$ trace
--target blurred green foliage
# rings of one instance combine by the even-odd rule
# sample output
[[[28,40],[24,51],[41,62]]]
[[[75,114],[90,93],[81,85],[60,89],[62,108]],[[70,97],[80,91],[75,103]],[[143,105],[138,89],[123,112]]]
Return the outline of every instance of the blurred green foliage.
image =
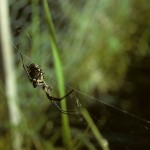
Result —
[[[150,6],[148,1],[126,0],[66,0],[62,1],[58,0],[48,0],[52,11],[52,17],[55,25],[58,45],[59,45],[65,80],[67,85],[74,87],[91,95],[99,97],[101,93],[105,94],[110,92],[118,94],[125,86],[127,92],[131,93],[134,87],[131,83],[136,75],[135,71],[134,76],[127,81],[129,72],[134,72],[139,65],[145,58],[149,59],[150,51],[149,52],[150,26]],[[49,41],[49,33],[42,1],[16,0],[10,0],[10,17],[13,34],[13,38],[12,40],[15,45],[20,45],[20,50],[27,56],[26,61],[31,62],[29,61],[35,62],[40,65],[46,73],[45,78],[48,84],[54,88],[53,95],[57,94],[57,87],[55,82],[54,65],[54,58],[52,57],[51,44]],[[60,119],[59,114],[49,103],[41,90],[34,89],[27,81],[27,79],[21,63],[19,54],[15,50],[16,56],[18,90],[23,119],[22,124],[18,130],[22,132],[24,140],[24,149],[36,149],[40,150],[45,149],[65,149],[60,142]],[[0,97],[1,101],[0,108],[0,119],[2,122],[0,129],[0,149],[10,149],[11,145],[8,145],[10,139],[8,130],[10,126],[6,101],[4,88],[0,88]],[[88,148],[86,149],[94,149],[94,147],[89,141],[91,135],[83,129],[72,127],[72,131],[74,137],[72,142],[75,146],[81,139],[77,136],[80,132],[85,132],[85,139],[81,145],[76,149]],[[120,103],[121,102],[116,102],[124,108],[130,109],[131,100],[125,97],[127,101]],[[17,26],[22,26],[22,30],[17,34],[15,34]],[[150,69],[148,60],[142,67],[146,67]],[[135,107],[138,102],[134,99],[134,103]],[[84,104],[86,102],[86,97],[83,97]],[[73,123],[74,124],[80,120],[76,119]],[[2,81],[0,87],[4,87]],[[30,38],[27,36],[27,32],[30,36]],[[149,79],[147,77],[146,83]],[[137,113],[139,108],[137,107]]]

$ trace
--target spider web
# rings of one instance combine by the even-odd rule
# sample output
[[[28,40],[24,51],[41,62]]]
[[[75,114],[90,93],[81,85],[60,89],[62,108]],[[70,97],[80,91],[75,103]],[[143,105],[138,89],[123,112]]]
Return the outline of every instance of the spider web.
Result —
[[[74,89],[74,93],[72,93],[70,97],[66,100],[68,107],[69,112],[70,110],[74,110],[75,111],[77,115],[75,116],[70,116],[69,115],[71,127],[72,126],[78,129],[80,128],[81,129],[85,128],[85,134],[89,133],[92,140],[96,148],[100,148],[97,143],[88,126],[88,125],[83,116],[79,115],[81,112],[79,108],[80,103],[81,107],[86,108],[97,127],[100,131],[104,137],[104,138],[108,140],[109,145],[110,149],[113,149],[118,150],[116,149],[135,150],[149,148],[150,146],[149,142],[150,138],[150,120],[148,120],[142,117],[141,118],[139,114],[135,114],[128,111],[116,105],[111,103],[113,98],[115,102],[115,98],[111,95],[99,96],[98,98],[88,94],[75,88],[70,86],[71,85],[63,85],[66,90],[66,93],[71,90]],[[58,95],[58,93],[57,80],[53,74],[47,75],[47,73],[45,73],[45,80],[49,79],[50,80],[46,83],[50,83],[52,91],[52,94]],[[35,62],[33,60],[28,57],[24,54],[23,55],[24,59],[26,60],[27,64]],[[60,113],[57,109],[52,106],[50,106],[54,108],[50,111],[53,111],[59,113]],[[15,48],[16,49],[17,49],[18,53],[21,51],[16,48],[16,46],[12,43]],[[84,135],[80,137],[84,138]]]
[[[149,141],[150,139],[150,120],[143,118],[140,114],[136,114],[122,108],[114,103],[114,102],[118,100],[112,95],[106,95],[95,97],[68,85],[63,85],[66,90],[66,93],[73,89],[74,89],[74,92],[67,101],[68,109],[70,111],[74,110],[77,114],[81,113],[77,103],[77,99],[82,108],[83,107],[87,109],[91,117],[104,137],[104,138],[108,140],[109,145],[110,149],[116,149],[114,150],[120,149],[131,150],[146,149],[150,147]],[[96,140],[92,134],[83,116],[79,115],[71,117],[70,118],[70,123],[73,127],[82,129],[85,128],[85,134],[89,133],[90,134],[90,138],[94,144],[96,148],[100,148],[97,143]],[[54,72],[50,74],[45,73],[45,79],[46,83],[51,85],[52,90],[52,94],[57,95],[58,95],[57,79],[55,77]],[[24,54],[23,54],[25,60],[26,60],[27,64],[33,63],[34,61],[30,58]],[[52,106],[50,106],[54,108],[51,110],[56,112],[59,111]],[[20,52],[16,46],[11,42],[17,51]],[[47,83],[47,79],[49,79],[48,81]],[[83,138],[84,138],[84,134],[83,137],[81,136]]]
[[[74,101],[71,100],[74,106],[74,108],[77,107],[76,101],[76,98],[78,98],[80,102],[82,107],[84,107],[89,110],[91,117],[94,121],[97,126],[109,143],[110,149],[124,149],[129,150],[138,149],[142,149],[150,147],[149,143],[150,137],[150,121],[144,118],[140,117],[140,115],[132,113],[117,106],[110,103],[108,100],[112,98],[111,95],[100,97],[97,98],[93,96],[87,94],[82,91],[73,88],[73,87],[66,85],[65,87],[69,92],[70,88],[75,90],[75,92]],[[84,102],[85,101],[88,103],[94,105],[90,108],[87,104],[85,107]],[[83,125],[87,125],[84,119],[85,118],[80,118]],[[51,76],[54,83],[56,83],[56,79],[52,76]],[[93,108],[97,110],[92,110]],[[104,110],[102,111],[97,111],[99,110]]]
[[[113,95],[109,94],[99,94],[91,95],[86,92],[79,90],[75,87],[71,87],[70,85],[64,85],[65,90],[66,88],[66,93],[73,89],[76,91],[67,99],[68,110],[74,110],[80,113],[76,102],[77,98],[81,104],[81,107],[86,108],[100,131],[109,144],[110,150],[133,150],[150,149],[150,120],[143,117],[144,115],[139,112],[135,112],[131,109],[125,108],[117,103],[117,101],[121,101],[121,98],[117,98]],[[105,42],[106,37],[103,35],[111,33],[113,27],[115,31],[116,22],[112,22],[113,18],[109,17],[112,14],[108,6],[112,4],[115,7],[109,7],[115,12],[124,12],[129,9],[124,9],[124,11],[115,11],[123,7],[117,7],[110,1],[110,3],[103,1],[97,1],[90,3],[90,1],[86,2],[89,2],[87,9],[85,9],[85,16],[79,13],[79,16],[75,15],[74,9],[71,8],[71,18],[80,18],[79,23],[75,24],[75,27],[79,27],[82,21],[87,27],[85,29],[82,23],[81,28],[76,28],[81,31],[76,31],[70,34],[62,34],[57,38],[64,39],[70,39],[71,46],[68,44],[64,49],[68,49],[72,48],[72,52],[76,52],[71,54],[71,61],[77,57],[79,57],[79,61],[83,62],[81,55],[84,51],[80,50],[82,43],[85,42],[83,37],[87,36],[87,46],[85,49],[89,46],[88,41],[96,40],[100,38],[105,39],[100,42]],[[51,112],[47,114],[50,115],[49,121],[59,117],[54,114],[60,114],[55,107],[54,108],[51,104],[49,108],[49,101],[44,100],[43,92],[40,93],[41,89],[35,90],[30,86],[28,91],[24,90],[26,95],[28,95],[27,99],[24,99],[24,105],[29,105],[26,107],[35,106],[29,112],[33,114],[35,108],[35,116],[41,116],[38,113],[41,107],[47,108]],[[97,145],[96,140],[88,127],[88,125],[83,117],[75,117],[69,116],[70,120],[71,127],[73,128],[72,132],[79,132],[85,131],[84,135],[80,136],[84,139],[89,140],[88,142],[94,143],[95,149],[100,149]],[[63,16],[63,13],[56,1],[51,0],[52,8],[54,8],[52,13],[55,24],[63,26],[57,28],[58,32],[66,32],[66,26],[68,27],[69,21],[68,16]],[[15,0],[10,3],[14,4],[12,6],[16,7],[14,13],[20,12],[17,17],[20,18],[12,24],[16,27],[18,24],[21,25],[28,19],[32,16],[28,10],[30,10],[30,5],[24,9],[20,9],[25,6]],[[35,53],[35,51],[30,55],[26,54],[30,51],[27,51],[29,42],[24,42],[20,43],[20,40],[16,39],[16,40],[21,46],[21,51],[26,50],[24,56],[28,63],[35,62],[40,62],[36,59],[46,58],[42,51]],[[58,92],[57,81],[53,72],[51,70],[50,73],[46,73],[45,82],[52,87],[52,95],[58,96]],[[93,22],[92,29],[85,24],[88,22],[83,22],[83,17],[87,17],[91,24],[94,17],[97,22]],[[102,29],[100,33],[101,36],[94,38],[96,29],[97,28],[96,24],[100,24]],[[83,6],[86,1],[79,1],[84,4],[81,6],[77,1],[73,1],[73,6],[77,6],[78,10]],[[43,68],[46,66],[41,61],[41,66],[43,70],[47,72],[47,70]],[[125,20],[127,21],[122,23],[121,28],[129,21]],[[44,23],[42,23],[42,29],[46,29]],[[49,45],[48,41],[44,41],[44,45]],[[26,77],[21,83],[26,83],[27,79]],[[55,126],[61,120],[55,120]],[[64,3],[64,6],[67,15],[67,8]],[[124,18],[130,18],[126,14],[122,14],[126,17]],[[61,47],[63,47],[64,42],[62,39]],[[34,56],[37,54],[39,57],[39,52],[41,57],[41,58]],[[106,8],[106,14],[102,13]],[[26,23],[24,24],[27,26],[30,24]],[[16,19],[14,16],[11,20]],[[102,10],[98,9],[102,6]],[[78,37],[82,35],[82,39]],[[100,13],[101,14],[99,19],[98,17]],[[87,139],[87,134],[90,139]],[[32,60],[28,57],[26,56],[30,56]],[[29,98],[31,103],[28,102]],[[117,31],[119,26],[117,25]],[[42,32],[48,32],[43,30]],[[104,49],[101,46],[100,49]],[[20,70],[22,67],[20,64]],[[43,39],[46,40],[45,36]],[[110,45],[112,41],[110,40]],[[38,46],[36,48],[40,49]],[[42,15],[44,16],[42,11]],[[48,49],[47,47],[44,49]],[[26,116],[30,116],[29,114]],[[65,59],[68,60],[69,58]]]

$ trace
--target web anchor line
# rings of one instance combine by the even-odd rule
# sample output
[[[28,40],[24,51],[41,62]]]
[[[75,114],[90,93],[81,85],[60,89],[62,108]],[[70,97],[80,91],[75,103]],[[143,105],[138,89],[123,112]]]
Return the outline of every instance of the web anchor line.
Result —
[[[150,125],[150,120],[144,119],[134,114],[122,109],[108,103],[95,97],[94,97],[83,92],[74,88],[73,87],[74,91],[89,98],[94,100],[107,106],[121,112],[127,115],[137,119],[138,120],[139,120],[145,123]],[[72,89],[72,87],[69,85],[62,85],[66,88],[68,88]],[[56,81],[56,78],[54,76],[50,75],[53,79],[54,80]]]
[[[73,90],[89,98],[101,103],[116,110],[128,115],[141,121],[146,123],[150,125],[150,120],[144,119],[136,115],[125,110],[119,108],[106,102],[94,97],[87,94],[81,91],[75,89]]]

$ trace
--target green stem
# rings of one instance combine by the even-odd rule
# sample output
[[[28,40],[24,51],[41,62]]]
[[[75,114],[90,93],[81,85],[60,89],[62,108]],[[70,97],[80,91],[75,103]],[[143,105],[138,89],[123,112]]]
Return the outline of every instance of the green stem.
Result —
[[[85,119],[92,131],[94,135],[102,149],[103,150],[109,150],[108,143],[103,137],[98,129],[94,123],[86,109],[82,108],[81,111]]]
[[[55,29],[52,19],[49,6],[48,7],[48,3],[47,0],[43,0],[44,7],[47,19],[50,35],[50,41],[53,55],[55,68],[57,80],[58,82],[58,86],[60,94],[62,97],[65,93],[65,90],[63,86],[64,85],[64,81],[62,65],[59,55],[59,49],[57,43],[55,31]],[[66,147],[66,149],[70,150],[71,149],[71,145],[69,141],[71,141],[71,136],[70,131],[69,120],[67,115],[62,114],[62,135],[63,141]],[[61,107],[63,110],[67,110],[66,103],[64,99],[62,102],[61,100]]]

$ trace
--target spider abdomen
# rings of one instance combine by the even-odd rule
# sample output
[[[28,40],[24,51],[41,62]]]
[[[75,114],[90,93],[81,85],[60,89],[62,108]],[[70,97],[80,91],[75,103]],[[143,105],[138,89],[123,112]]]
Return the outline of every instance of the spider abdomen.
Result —
[[[28,71],[31,78],[31,80],[29,81],[33,82],[33,87],[35,88],[37,86],[37,82],[38,82],[42,83],[44,80],[44,74],[43,76],[44,73],[42,69],[35,63],[34,63],[29,66],[28,67]]]
[[[32,64],[28,67],[29,74],[32,79],[37,79],[41,78],[41,77],[43,74],[42,68],[41,70],[38,65],[34,63]]]

